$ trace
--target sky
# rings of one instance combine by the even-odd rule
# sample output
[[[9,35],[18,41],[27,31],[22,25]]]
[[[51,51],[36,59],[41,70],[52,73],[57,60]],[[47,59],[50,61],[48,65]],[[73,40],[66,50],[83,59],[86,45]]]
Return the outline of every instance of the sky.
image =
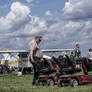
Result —
[[[33,39],[35,35],[39,35],[38,34],[43,36],[43,40],[40,45],[41,45],[41,49],[52,49],[75,48],[75,45],[77,41],[80,45],[83,57],[84,56],[86,56],[89,48],[92,48],[92,39],[91,35],[92,29],[92,0],[0,0],[0,50],[2,50],[5,48],[10,49],[8,50],[16,49],[20,50],[21,49],[27,49],[28,51],[28,46],[29,42]]]

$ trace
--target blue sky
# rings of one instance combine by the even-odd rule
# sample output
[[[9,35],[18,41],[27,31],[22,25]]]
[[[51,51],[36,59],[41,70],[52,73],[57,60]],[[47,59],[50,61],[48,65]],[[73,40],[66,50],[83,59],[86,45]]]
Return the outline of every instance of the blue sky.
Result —
[[[92,40],[91,36],[92,28],[92,0],[0,0],[0,50],[3,50],[4,48],[13,49],[28,49],[28,45],[30,41],[31,40],[32,40],[35,35],[39,34],[43,36],[43,40],[41,44],[41,48],[44,49],[49,49],[58,48],[56,49],[63,48],[75,48],[76,41],[77,42],[79,42],[83,55],[86,55],[89,48],[92,48]]]
[[[32,8],[31,14],[34,15],[39,16],[43,16],[46,11],[49,10],[52,12],[62,12],[62,8],[64,7],[65,3],[67,0],[35,0],[31,3],[29,3],[25,0],[0,0],[0,7],[1,5],[0,10],[2,13],[0,13],[0,16],[4,16],[9,12],[10,8],[10,7],[12,3],[17,1],[23,3],[25,5],[30,6],[28,7]]]
[[[52,12],[62,12],[62,8],[63,8],[66,0],[39,0],[39,3],[32,8],[33,9],[32,13],[34,16],[34,14],[39,16],[43,16],[46,11],[49,10]]]

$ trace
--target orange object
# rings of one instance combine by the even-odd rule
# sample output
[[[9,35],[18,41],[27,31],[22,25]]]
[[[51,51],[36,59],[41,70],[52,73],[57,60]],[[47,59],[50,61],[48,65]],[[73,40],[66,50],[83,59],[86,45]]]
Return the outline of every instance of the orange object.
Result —
[[[56,63],[56,69],[59,70],[59,67]]]

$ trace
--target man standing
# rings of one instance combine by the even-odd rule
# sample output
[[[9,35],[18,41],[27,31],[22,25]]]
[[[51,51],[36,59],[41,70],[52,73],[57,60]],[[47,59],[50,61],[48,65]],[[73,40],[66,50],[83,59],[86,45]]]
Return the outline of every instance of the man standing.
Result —
[[[78,60],[81,56],[80,46],[77,42],[76,47],[74,51],[74,59],[76,62],[76,68],[80,68],[80,61]]]
[[[29,51],[30,62],[32,63],[34,70],[34,76],[32,85],[35,85],[36,81],[36,79],[37,79],[39,74],[38,74],[37,70],[38,71],[36,67],[37,67],[35,63],[37,62],[35,61],[39,61],[43,56],[39,46],[40,41],[41,43],[42,37],[43,36],[38,35],[36,36],[35,37],[31,42],[30,45],[30,53]]]

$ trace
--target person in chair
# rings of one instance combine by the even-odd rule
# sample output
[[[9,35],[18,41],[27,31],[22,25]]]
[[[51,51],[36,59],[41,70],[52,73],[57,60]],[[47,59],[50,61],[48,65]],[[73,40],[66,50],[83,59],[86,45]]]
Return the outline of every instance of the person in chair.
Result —
[[[88,52],[88,55],[87,56],[90,62],[92,61],[92,49],[90,48]]]

